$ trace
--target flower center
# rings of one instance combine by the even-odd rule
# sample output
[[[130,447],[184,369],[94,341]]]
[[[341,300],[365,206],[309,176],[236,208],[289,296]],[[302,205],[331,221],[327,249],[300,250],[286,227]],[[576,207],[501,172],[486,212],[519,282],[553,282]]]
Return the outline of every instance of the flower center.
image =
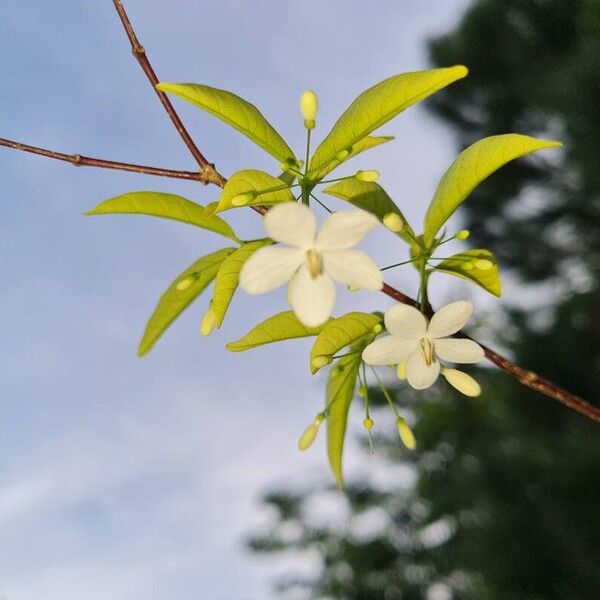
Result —
[[[426,365],[431,367],[434,357],[434,344],[432,339],[428,336],[424,336],[419,343],[422,356]]]
[[[323,265],[321,256],[316,249],[312,248],[307,251],[307,263],[309,272],[312,278],[315,279],[323,272]]]

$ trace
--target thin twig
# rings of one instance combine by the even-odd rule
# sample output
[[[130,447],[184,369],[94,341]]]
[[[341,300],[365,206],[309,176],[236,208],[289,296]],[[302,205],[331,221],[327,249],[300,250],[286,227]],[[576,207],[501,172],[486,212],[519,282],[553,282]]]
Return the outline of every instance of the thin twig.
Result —
[[[165,93],[157,89],[157,85],[159,80],[146,54],[145,49],[139,41],[131,24],[121,0],[112,0],[130,42],[133,53],[152,86],[160,101],[172,122],[194,158],[206,176],[207,180],[222,187],[224,184],[224,178],[219,174],[214,165],[207,160],[198,148],[178,115],[169,99]]]
[[[62,161],[68,162],[76,166],[81,166],[94,167],[118,170],[171,178],[199,181],[205,184],[209,182],[204,173],[199,171],[195,172],[174,170],[101,159],[89,157],[78,154],[66,154],[38,147],[32,146],[11,140],[0,138],[0,146],[22,151]]]
[[[521,367],[480,343],[488,360],[513,377],[521,384],[537,391],[600,424],[600,409],[579,397],[531,371]],[[174,124],[199,164],[205,170],[202,174],[207,182],[213,183],[222,188],[227,180],[216,171],[196,147],[167,97],[155,88],[158,80],[143,48],[138,41],[121,1],[113,0],[115,6],[132,45],[134,53]],[[3,140],[1,145],[77,164],[142,172],[150,174],[202,180],[199,175],[190,173],[190,177],[179,171],[172,171],[150,167],[141,167],[97,159],[90,159],[76,155],[63,155],[50,151]],[[398,302],[413,306],[417,304],[415,300],[389,285],[384,283],[382,292]],[[262,215],[268,210],[266,206],[252,206],[251,208]],[[468,335],[460,332],[455,336],[471,339]]]

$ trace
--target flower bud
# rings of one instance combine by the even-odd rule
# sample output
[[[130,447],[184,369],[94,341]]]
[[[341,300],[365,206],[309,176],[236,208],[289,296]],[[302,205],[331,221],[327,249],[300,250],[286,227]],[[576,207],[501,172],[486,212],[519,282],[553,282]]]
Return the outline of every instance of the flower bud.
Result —
[[[374,422],[372,418],[368,417],[365,417],[362,422],[363,427],[368,430],[370,431],[373,427],[374,426]]]
[[[347,288],[348,291],[351,292],[356,292],[360,290],[360,288],[352,285],[348,285]]]
[[[319,413],[315,419],[313,423],[308,426],[301,435],[298,441],[298,446],[299,450],[303,451],[309,448],[312,444],[316,438],[320,426],[325,417],[324,413]]]
[[[349,156],[350,152],[349,150],[345,149],[340,151],[336,153],[336,158],[338,161],[342,161],[344,160]]]
[[[304,118],[304,125],[309,131],[315,127],[315,121],[318,110],[318,100],[316,94],[311,90],[307,90],[302,95],[300,104],[301,112]]]
[[[212,302],[202,319],[200,327],[200,331],[203,336],[208,336],[212,331],[216,323],[216,316],[212,307]]]
[[[416,447],[416,440],[414,435],[411,429],[403,418],[398,417],[396,421],[397,429],[398,427],[399,436],[404,446],[410,450],[414,450]]]
[[[237,195],[232,198],[231,203],[234,206],[243,206],[251,202],[254,198],[254,194],[250,192],[245,192],[247,193],[242,193]]]
[[[468,230],[461,230],[455,234],[455,238],[461,240],[465,240],[469,238],[470,236],[470,231]]]
[[[444,368],[441,374],[445,377],[449,384],[463,394],[470,397],[475,397],[480,395],[482,390],[480,384],[475,379],[463,372],[456,369],[448,368]]]
[[[375,170],[360,170],[356,172],[355,177],[358,180],[362,182],[374,182],[378,180],[380,176],[379,172]]]
[[[176,284],[176,289],[179,291],[183,291],[187,290],[194,282],[195,278],[191,276],[186,278],[185,278],[180,281]]]
[[[407,377],[406,372],[406,362],[402,361],[404,362],[399,362],[396,368],[396,372],[399,379],[402,380],[406,380]]]
[[[367,395],[367,390],[366,386],[362,385],[361,385],[358,390],[358,396],[362,398],[365,398]]]
[[[374,334],[378,334],[382,332],[383,328],[381,324],[379,323],[377,323],[377,324],[373,326],[372,330]]]
[[[323,355],[319,355],[312,359],[312,365],[314,369],[320,369],[330,363],[332,359],[331,358],[330,356]]]
[[[399,233],[404,227],[404,223],[401,217],[396,213],[389,213],[384,216],[383,220],[383,224],[391,231],[395,233]]]
[[[491,260],[487,259],[477,259],[474,264],[474,268],[485,271],[490,270],[493,268],[494,264]]]

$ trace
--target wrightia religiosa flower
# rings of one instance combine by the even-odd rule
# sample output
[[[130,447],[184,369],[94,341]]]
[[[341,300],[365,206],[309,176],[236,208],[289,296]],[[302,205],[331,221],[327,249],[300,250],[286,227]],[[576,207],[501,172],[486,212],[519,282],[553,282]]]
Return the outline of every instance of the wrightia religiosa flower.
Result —
[[[240,273],[240,287],[249,294],[262,294],[279,287],[289,281],[288,299],[298,319],[307,327],[316,327],[327,321],[333,310],[336,294],[334,281],[358,289],[377,291],[383,287],[381,271],[366,253],[351,248],[364,238],[379,222],[375,217],[361,210],[335,212],[325,219],[318,230],[315,217],[311,210],[303,204],[289,202],[276,205],[267,212],[263,219],[264,226],[268,234],[273,240],[287,246],[267,246],[254,253],[244,265]]]
[[[470,339],[459,339],[450,337],[461,329],[468,321],[473,311],[473,305],[467,301],[457,301],[444,306],[433,315],[430,321],[416,308],[403,304],[398,304],[389,309],[384,316],[385,325],[390,335],[381,337],[370,344],[364,349],[362,356],[365,363],[372,365],[398,364],[398,376],[402,379],[406,378],[409,384],[416,389],[426,389],[432,385],[441,373],[452,386],[468,396],[477,396],[481,391],[479,384],[471,377],[465,373],[442,365],[439,360],[454,363],[475,363],[483,358],[484,352],[480,345]]]

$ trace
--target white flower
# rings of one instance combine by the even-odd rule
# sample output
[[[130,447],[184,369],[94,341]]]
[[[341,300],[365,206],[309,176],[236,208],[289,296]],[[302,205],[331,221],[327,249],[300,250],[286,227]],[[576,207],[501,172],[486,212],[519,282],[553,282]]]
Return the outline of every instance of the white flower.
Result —
[[[362,355],[363,359],[367,364],[376,365],[399,364],[399,376],[405,375],[408,382],[414,389],[425,389],[430,387],[437,379],[441,371],[451,385],[468,395],[478,395],[479,386],[476,381],[465,374],[441,366],[439,360],[455,363],[474,363],[483,358],[484,352],[480,345],[470,339],[458,339],[449,337],[461,329],[471,316],[473,309],[472,303],[465,301],[456,301],[445,306],[435,313],[429,322],[416,308],[403,304],[396,304],[385,313],[385,325],[391,335],[379,338],[365,348]]]
[[[307,326],[315,327],[324,323],[331,315],[335,300],[335,281],[356,288],[376,291],[381,289],[383,284],[380,270],[364,252],[349,249],[364,238],[379,223],[375,217],[362,210],[336,212],[327,217],[317,232],[316,220],[309,208],[302,204],[288,202],[276,205],[267,212],[263,219],[264,227],[272,239],[289,247],[269,246],[259,249],[244,265],[240,273],[240,286],[249,294],[260,294],[270,291],[289,281],[288,299],[300,321]]]

